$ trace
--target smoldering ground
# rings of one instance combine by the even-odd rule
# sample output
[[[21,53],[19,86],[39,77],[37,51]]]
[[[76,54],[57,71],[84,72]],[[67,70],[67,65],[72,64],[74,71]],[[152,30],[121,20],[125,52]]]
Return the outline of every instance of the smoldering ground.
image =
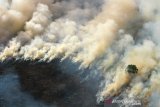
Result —
[[[83,70],[92,72],[97,71],[97,75],[103,75],[104,81],[99,82],[99,88],[97,94],[94,93],[98,102],[110,97],[116,97],[120,96],[124,98],[136,98],[141,100],[144,105],[150,105],[154,106],[152,102],[158,101],[153,99],[155,94],[160,92],[159,78],[160,80],[159,71],[159,60],[160,56],[159,41],[159,1],[157,0],[99,0],[55,0],[57,1],[49,0],[34,0],[36,1],[28,0],[24,1],[20,0],[12,0],[10,3],[3,1],[4,5],[0,7],[0,25],[1,51],[0,58],[2,62],[10,58],[17,60],[27,61],[25,60],[44,62],[50,62],[58,58],[61,61],[69,60],[69,63],[77,64],[80,72]],[[136,65],[138,69],[138,73],[134,75],[131,75],[124,70],[130,64]],[[88,76],[92,76],[89,72]],[[98,81],[96,77],[94,79]]]

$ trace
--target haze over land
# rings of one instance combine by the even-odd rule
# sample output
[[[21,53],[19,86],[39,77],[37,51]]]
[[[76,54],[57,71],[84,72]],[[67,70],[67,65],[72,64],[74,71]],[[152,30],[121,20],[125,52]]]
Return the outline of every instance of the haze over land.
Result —
[[[24,61],[28,60],[32,61],[49,62],[58,58],[61,61],[69,60],[70,63],[77,64],[80,70],[84,69],[90,72],[95,69],[98,74],[102,74],[105,79],[99,85],[99,89],[97,95],[97,102],[102,101],[108,97],[119,96],[126,98],[140,99],[144,105],[147,105],[151,107],[158,107],[160,96],[160,60],[160,31],[160,0],[55,0],[57,1],[49,0],[14,0],[10,1],[0,0],[0,51],[0,59],[2,63],[11,58]],[[136,65],[138,69],[138,73],[132,75],[125,71],[125,68],[130,64]]]

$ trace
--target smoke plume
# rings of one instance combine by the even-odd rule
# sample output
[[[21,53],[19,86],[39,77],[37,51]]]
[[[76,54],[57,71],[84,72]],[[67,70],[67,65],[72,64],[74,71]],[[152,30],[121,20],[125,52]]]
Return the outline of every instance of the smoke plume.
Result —
[[[57,58],[62,60],[69,59],[71,62],[79,64],[79,69],[96,69],[101,74],[103,74],[105,79],[103,89],[101,88],[97,94],[97,101],[110,97],[121,95],[126,98],[136,98],[141,100],[146,105],[153,106],[153,100],[157,105],[158,100],[154,100],[155,93],[158,93],[157,99],[160,95],[160,82],[159,84],[160,76],[160,66],[159,29],[160,24],[159,19],[160,14],[159,1],[157,0],[99,0],[44,0],[46,1],[38,0],[13,0],[9,2],[0,1],[1,5],[0,6],[0,36],[1,48],[0,59],[2,62],[10,58],[13,58],[17,60],[33,60],[45,62],[49,62]],[[136,65],[138,69],[138,73],[132,75],[125,71],[125,68],[131,64]]]

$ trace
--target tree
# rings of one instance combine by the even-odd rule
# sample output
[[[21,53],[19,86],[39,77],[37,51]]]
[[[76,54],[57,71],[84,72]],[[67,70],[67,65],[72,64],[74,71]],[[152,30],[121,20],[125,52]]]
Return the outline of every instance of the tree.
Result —
[[[129,73],[133,73],[134,74],[138,72],[138,67],[137,69],[136,65],[128,65],[126,69],[127,72]]]

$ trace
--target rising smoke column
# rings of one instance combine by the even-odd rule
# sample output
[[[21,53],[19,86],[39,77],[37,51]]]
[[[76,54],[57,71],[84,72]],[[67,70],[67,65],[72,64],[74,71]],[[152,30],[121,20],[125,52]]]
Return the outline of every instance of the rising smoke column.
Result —
[[[102,93],[101,92],[101,96],[106,97],[111,97],[119,94],[122,93],[124,98],[128,97],[129,98],[134,98],[141,99],[143,103],[144,104],[148,104],[146,103],[151,102],[150,106],[154,106],[158,107],[158,101],[155,99],[153,99],[154,95],[156,98],[159,96],[159,77],[159,53],[160,55],[158,37],[159,33],[156,31],[159,29],[157,29],[159,21],[158,19],[159,15],[159,9],[156,5],[156,0],[155,1],[151,1],[145,2],[142,0],[140,5],[145,7],[140,7],[140,12],[142,12],[143,18],[146,20],[150,20],[152,21],[144,23],[144,29],[137,35],[139,36],[138,41],[135,41],[134,45],[127,49],[121,62],[116,66],[116,70],[114,67],[111,71],[115,71],[113,78],[114,76],[113,82],[108,81],[111,83],[106,82],[106,87]],[[135,76],[129,74],[125,71],[125,67],[130,64],[133,64],[137,66],[139,70],[137,75],[133,75]],[[156,92],[158,95],[155,95]],[[156,13],[153,12],[157,11],[156,12]],[[155,28],[150,28],[153,27]],[[155,104],[152,103],[154,102]]]
[[[44,4],[39,4],[36,10],[33,14],[33,16],[28,23],[27,21],[24,27],[25,31],[21,31],[17,36],[18,37],[12,38],[14,39],[10,41],[9,44],[10,47],[9,48],[5,48],[4,51],[6,57],[11,55],[11,54],[15,55],[17,50],[21,47],[19,46],[22,45],[27,41],[28,41],[35,36],[43,32],[45,27],[48,25],[49,21],[50,17],[51,19],[51,14],[49,10],[48,11],[48,6],[42,5]],[[33,2],[28,2],[31,4],[33,4]],[[23,5],[22,3],[21,5]],[[28,14],[27,16],[29,16]],[[30,13],[31,15],[31,12]]]
[[[107,86],[106,90],[102,92],[102,96],[109,97],[109,96],[113,96],[119,93],[123,86],[127,85],[132,89],[127,92],[127,96],[124,97],[133,97],[139,96],[141,100],[142,99],[148,99],[153,91],[154,90],[156,89],[157,90],[158,88],[154,86],[154,84],[152,80],[154,78],[152,78],[155,73],[155,71],[154,69],[159,66],[159,52],[156,47],[154,43],[150,41],[146,40],[143,44],[135,46],[128,52],[126,54],[124,58],[122,59],[123,63],[127,65],[132,64],[137,65],[137,66],[139,70],[137,74],[135,75],[134,76],[125,71],[125,68],[123,69],[122,70],[123,66],[119,65],[117,70],[116,71],[115,77],[113,80],[114,82],[108,85]],[[157,80],[159,78],[158,76]],[[154,82],[156,83],[155,80]]]
[[[85,26],[80,26],[76,24],[76,23],[72,21],[68,21],[65,19],[61,19],[56,22],[52,22],[46,30],[46,34],[44,34],[32,40],[30,44],[26,46],[22,47],[20,53],[25,55],[24,56],[29,56],[29,59],[37,59],[41,56],[46,53],[45,58],[52,60],[53,58],[63,54],[64,58],[69,57],[71,53],[76,55],[72,56],[74,61],[78,62],[82,62],[83,66],[87,67],[97,58],[102,55],[103,55],[104,51],[109,47],[116,37],[118,30],[125,25],[125,22],[129,21],[129,20],[135,13],[135,5],[134,1],[130,0],[124,0],[120,1],[114,0],[115,1],[111,1],[107,2],[103,9],[101,13],[97,16]],[[9,56],[13,56],[13,55],[17,49],[15,49],[15,45],[18,45],[17,42],[15,44],[14,40],[10,42],[11,46],[9,44],[9,48],[5,49],[4,50],[1,55],[1,59],[5,59],[5,57]],[[58,40],[52,41],[53,43],[47,43],[43,38],[47,35],[48,38],[53,38]],[[62,28],[61,32],[59,32],[60,29],[56,30],[55,28],[60,28],[61,26]],[[37,40],[43,42],[41,43],[35,44]],[[44,52],[38,51],[39,50],[39,46],[40,46],[41,48]],[[66,20],[65,24],[61,25],[63,22],[63,20]],[[43,48],[47,49],[45,48],[48,47],[51,49],[44,50],[43,49]],[[65,28],[62,26],[68,26],[68,28]],[[63,42],[61,43],[54,43],[55,42]],[[76,51],[78,51],[78,55],[74,54],[77,53]],[[9,51],[12,53],[8,54],[8,52]],[[48,32],[49,29],[52,32]],[[59,33],[56,36],[55,33]],[[31,55],[26,55],[29,54],[30,51]],[[45,46],[47,45],[51,45],[52,46]],[[33,46],[33,45],[40,45],[36,46]],[[39,56],[39,54],[43,54],[42,55]],[[34,49],[33,47],[35,47],[35,51]],[[32,49],[30,47],[31,45]],[[64,28],[64,32],[63,29]]]
[[[0,9],[0,28],[1,28],[0,32],[1,38],[1,42],[7,39],[7,37],[12,36],[18,31],[21,30],[25,23],[31,16],[33,11],[34,11],[35,5],[34,1],[32,0],[27,0],[23,1],[19,0],[13,0],[9,7],[9,10],[8,8],[2,7]],[[29,7],[31,8],[28,8]]]
[[[42,2],[39,0],[40,1],[36,0],[24,0],[26,1],[18,0],[9,0],[7,6],[7,1],[5,1],[6,6],[3,6],[3,3],[2,6],[0,8],[0,16],[1,14],[0,21],[0,26],[1,30],[0,35],[3,35],[3,38],[5,38],[5,36],[13,36],[13,34],[21,30],[22,30],[23,26],[24,26],[25,22],[31,18],[32,14],[35,9],[37,3]],[[50,1],[46,0],[42,3],[46,3],[46,4]],[[1,41],[3,40],[2,38]]]

